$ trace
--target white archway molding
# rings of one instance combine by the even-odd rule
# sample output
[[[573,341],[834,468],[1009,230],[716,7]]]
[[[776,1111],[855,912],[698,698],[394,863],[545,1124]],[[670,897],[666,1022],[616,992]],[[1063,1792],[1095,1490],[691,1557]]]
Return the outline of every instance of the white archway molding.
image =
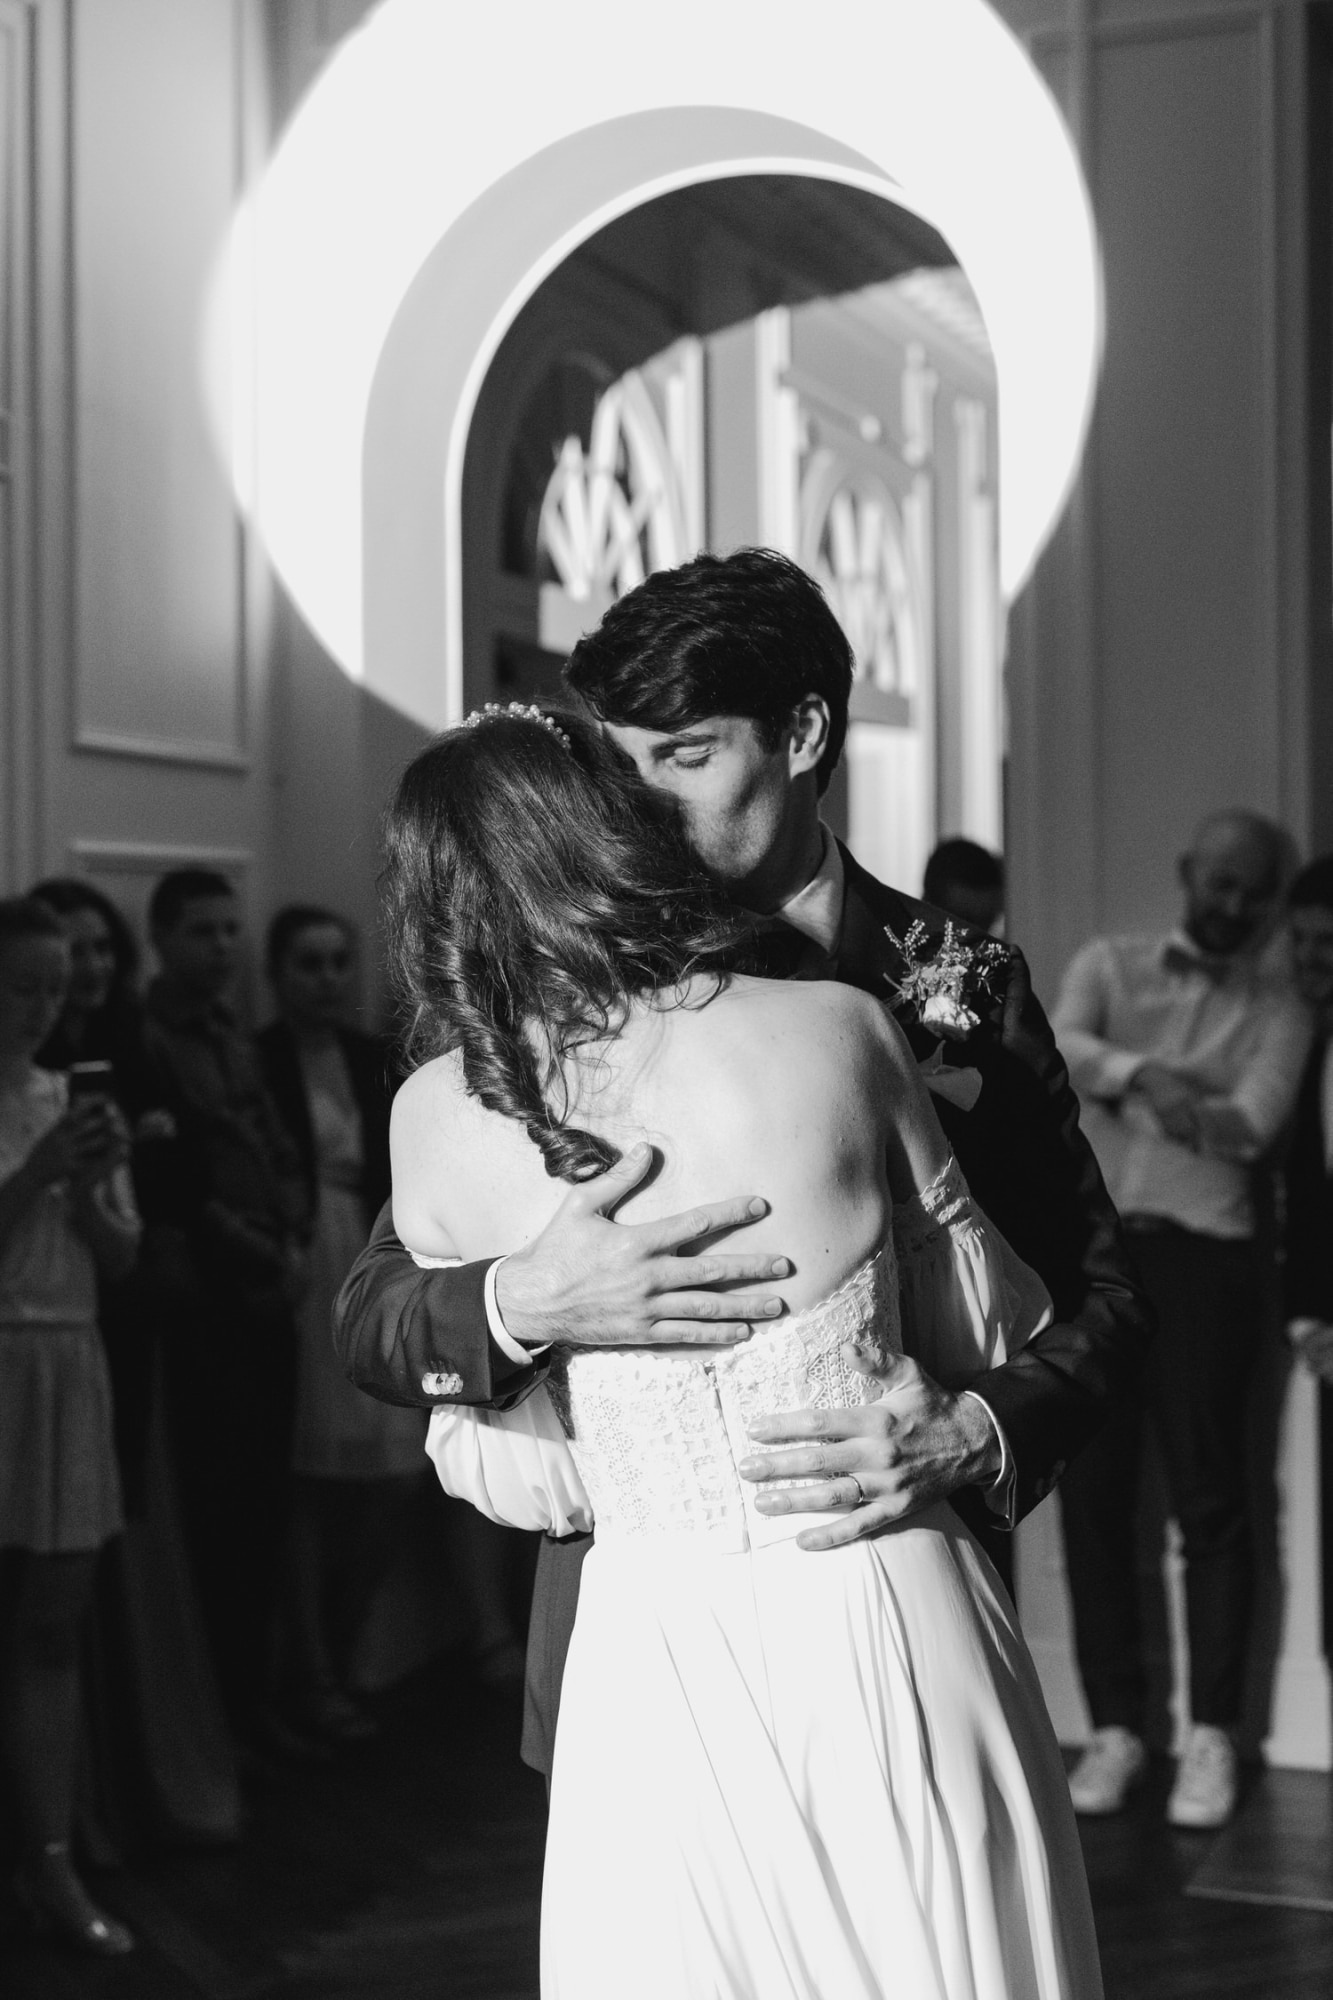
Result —
[[[893,198],[898,191],[854,155],[817,135],[760,114],[690,109],[647,113],[583,130],[521,165],[463,214],[427,257],[387,333],[368,404],[362,474],[364,502],[364,644],[361,672],[368,685],[426,726],[437,727],[460,714],[462,685],[461,595],[450,583],[461,575],[462,463],[475,404],[496,349],[522,306],[571,251],[616,216],[685,184],[748,173],[793,173],[834,180]]]
[[[1063,122],[1026,56],[984,0],[826,0],[813,35],[808,10],[675,0],[664,31],[634,35],[614,0],[580,0],[576,21],[536,1],[459,15],[436,0],[386,0],[336,54],[296,114],[236,234],[213,328],[254,318],[257,376],[239,390],[253,400],[257,463],[247,498],[285,585],[332,655],[425,723],[444,720],[458,682],[456,611],[437,601],[422,657],[390,665],[403,624],[378,615],[404,566],[391,560],[363,598],[362,542],[425,558],[434,533],[436,598],[445,592],[440,559],[470,411],[486,365],[520,305],[569,250],[613,216],[675,186],[724,173],[802,172],[870,188],[921,214],[953,244],[985,312],[1000,383],[1002,583],[1010,596],[1024,580],[1070,489],[1091,407],[1101,331],[1097,252],[1085,190]],[[402,433],[391,358],[418,359],[412,324],[427,292],[437,305],[435,382],[413,381],[418,441],[444,442],[443,456],[377,491],[389,454],[370,417],[372,381],[386,432]],[[430,478],[446,489],[420,508]],[[620,114],[589,127],[600,108]]]

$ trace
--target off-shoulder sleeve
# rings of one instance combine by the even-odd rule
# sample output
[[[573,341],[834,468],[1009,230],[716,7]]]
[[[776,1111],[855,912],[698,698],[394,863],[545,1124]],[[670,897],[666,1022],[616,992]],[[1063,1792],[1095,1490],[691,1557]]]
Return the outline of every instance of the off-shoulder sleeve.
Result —
[[[434,1407],[427,1432],[426,1451],[446,1492],[467,1502],[499,1524],[561,1536],[593,1528],[592,1508],[544,1383],[540,1383],[516,1405],[503,1411],[445,1403]],[[425,1268],[448,1268],[462,1260],[429,1258],[412,1251],[413,1261]]]
[[[898,1265],[904,1350],[945,1387],[958,1391],[1006,1361],[1053,1317],[1052,1299],[1040,1277],[1019,1257],[973,1199],[956,1160],[952,1159],[930,1185],[894,1209],[893,1232]]]

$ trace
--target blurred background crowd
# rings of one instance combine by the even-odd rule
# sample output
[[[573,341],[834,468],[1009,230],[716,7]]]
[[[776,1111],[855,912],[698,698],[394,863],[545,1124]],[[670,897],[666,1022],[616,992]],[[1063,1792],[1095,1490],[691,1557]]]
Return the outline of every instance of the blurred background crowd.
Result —
[[[133,1949],[131,1932],[90,1898],[81,1870],[161,1843],[230,1844],[243,1837],[247,1783],[274,1763],[311,1767],[376,1734],[378,1692],[442,1647],[456,1650],[479,1689],[518,1694],[531,1571],[530,1542],[441,1495],[424,1456],[425,1412],[375,1402],[343,1379],[329,1333],[332,1302],[389,1188],[389,1108],[398,1075],[392,1041],[357,1027],[358,941],[346,918],[313,904],[278,909],[262,942],[270,1019],[257,1033],[248,1026],[250,953],[234,883],[198,867],[165,874],[147,904],[152,977],[125,914],[85,879],[47,879],[0,905],[0,1744],[4,1839],[20,1910],[68,1942],[108,1955]],[[1053,1015],[1087,1123],[1163,1325],[1142,1407],[1124,1411],[1061,1485],[1078,1662],[1094,1730],[1070,1780],[1080,1812],[1115,1812],[1145,1769],[1146,1693],[1133,1506],[1145,1427],[1154,1433],[1185,1548],[1193,1734],[1168,1811],[1178,1825],[1220,1825],[1232,1813],[1255,1538],[1246,1485],[1246,1398],[1261,1346],[1278,1326],[1333,1400],[1333,856],[1299,867],[1289,835],[1253,814],[1213,814],[1179,863],[1181,923],[1165,937],[1092,939],[1070,965]],[[924,890],[962,924],[1003,931],[1004,864],[974,841],[947,839],[929,857]]]
[[[494,1690],[520,1687],[528,1551],[516,1537],[440,1494],[424,1455],[425,1413],[374,1402],[343,1380],[330,1339],[331,1302],[388,1191],[393,1050],[351,1024],[357,945],[347,921],[323,908],[289,905],[271,919],[263,949],[273,1019],[254,1035],[235,1006],[245,940],[235,887],[212,870],[178,870],[157,883],[148,910],[156,976],[141,984],[138,946],[124,915],[90,883],[56,878],[0,905],[0,1707],[5,1837],[23,1906],[73,1941],[111,1952],[129,1947],[129,1934],[90,1903],[70,1854],[73,1832],[92,1861],[151,1840],[233,1841],[243,1829],[245,1770],[265,1760],[316,1763],[377,1729],[365,1695],[445,1643],[464,1649],[476,1682]]]

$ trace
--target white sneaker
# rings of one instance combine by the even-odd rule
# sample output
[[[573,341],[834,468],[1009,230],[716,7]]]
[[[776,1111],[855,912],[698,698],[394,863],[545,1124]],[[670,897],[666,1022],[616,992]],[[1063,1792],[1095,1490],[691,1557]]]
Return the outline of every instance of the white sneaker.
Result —
[[[1143,1741],[1127,1728],[1112,1725],[1094,1731],[1069,1778],[1070,1795],[1075,1811],[1086,1816],[1106,1816],[1122,1810],[1131,1789],[1142,1779],[1147,1767],[1147,1753]]]
[[[1227,1824],[1235,1811],[1238,1783],[1238,1760],[1232,1740],[1225,1730],[1211,1725],[1195,1725],[1191,1731],[1167,1806],[1167,1818],[1172,1825],[1196,1829],[1215,1829]]]

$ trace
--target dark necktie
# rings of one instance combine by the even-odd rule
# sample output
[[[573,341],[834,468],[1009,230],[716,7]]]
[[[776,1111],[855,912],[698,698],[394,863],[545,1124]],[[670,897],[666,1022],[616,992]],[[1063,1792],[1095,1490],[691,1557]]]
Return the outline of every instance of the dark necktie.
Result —
[[[833,976],[833,962],[816,942],[779,918],[756,929],[746,955],[748,967],[761,977],[772,979],[806,978],[828,978]]]

